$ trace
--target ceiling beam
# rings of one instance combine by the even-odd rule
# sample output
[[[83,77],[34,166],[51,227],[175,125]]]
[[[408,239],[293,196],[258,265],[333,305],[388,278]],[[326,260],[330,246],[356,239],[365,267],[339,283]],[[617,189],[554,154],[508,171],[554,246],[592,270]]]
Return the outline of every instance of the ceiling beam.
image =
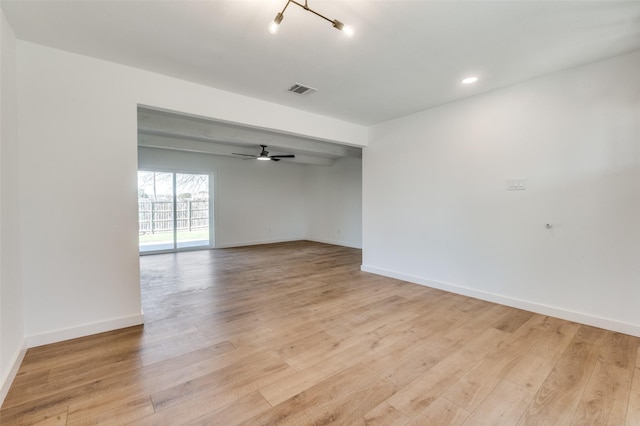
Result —
[[[236,158],[242,161],[242,157],[233,155],[233,152],[250,155],[257,155],[259,151],[257,148],[242,146],[236,146],[228,144],[171,137],[138,133],[138,146],[143,147],[162,149],[183,151],[203,154],[225,156]],[[296,153],[296,157],[292,159],[286,159],[287,162],[303,164],[330,166],[335,163],[335,159]],[[269,150],[270,155],[289,154],[290,152],[276,150],[270,147]]]
[[[266,145],[273,150],[280,149],[297,154],[306,154],[328,158],[353,157],[361,157],[361,149],[324,141],[260,129],[196,118],[178,116],[174,114],[139,109],[138,120],[138,130],[140,134],[186,139],[197,141],[252,146]]]

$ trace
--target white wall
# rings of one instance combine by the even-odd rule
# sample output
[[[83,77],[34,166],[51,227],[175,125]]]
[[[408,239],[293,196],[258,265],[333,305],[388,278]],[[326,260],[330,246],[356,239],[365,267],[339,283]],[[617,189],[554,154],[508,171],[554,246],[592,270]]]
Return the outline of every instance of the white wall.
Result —
[[[338,160],[334,166],[306,165],[282,162],[277,163],[249,161],[228,157],[140,147],[139,152],[139,168],[147,170],[186,171],[214,174],[215,223],[216,247],[222,247],[305,239],[353,247],[361,247],[361,160],[357,158],[345,158]]]
[[[306,193],[307,227],[307,239],[358,248],[362,248],[362,159],[346,157],[340,159],[332,166],[309,166],[307,170]]]
[[[11,28],[5,18],[4,14],[0,9],[0,175],[0,406],[23,358],[25,345],[24,336],[20,244],[19,231],[20,223],[18,189],[19,162],[18,155],[18,138],[16,56],[16,41]]]
[[[529,309],[640,335],[640,128],[640,52],[634,53],[536,79],[508,88],[387,122],[372,128],[370,146],[364,150],[363,179],[363,269]],[[526,178],[527,191],[505,191],[505,178]],[[554,226],[549,231],[544,225],[548,222]]]
[[[367,128],[175,79],[33,44],[18,41],[19,134],[20,152],[21,169],[22,249],[24,287],[25,331],[31,346],[141,322],[137,244],[136,178],[137,164],[137,105],[143,105],[317,138],[361,146],[367,143]]]

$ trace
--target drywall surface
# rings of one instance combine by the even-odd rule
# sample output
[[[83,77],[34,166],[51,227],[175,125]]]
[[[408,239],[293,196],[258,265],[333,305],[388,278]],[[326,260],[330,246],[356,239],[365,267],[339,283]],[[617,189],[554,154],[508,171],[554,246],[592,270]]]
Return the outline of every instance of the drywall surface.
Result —
[[[18,41],[19,134],[20,152],[21,170],[22,258],[27,260],[24,265],[25,330],[31,346],[141,322],[137,241],[137,106],[141,105],[327,140],[361,146],[367,143],[367,128],[187,82],[26,42]]]
[[[536,79],[522,84],[380,124],[371,129],[371,139],[363,159],[363,269],[488,299],[640,335],[640,164],[640,51]],[[506,191],[506,179],[525,179],[526,190]]]
[[[0,9],[0,188],[0,406],[16,373],[24,351],[24,333],[20,246],[19,229],[20,225],[18,176],[19,172],[18,143],[16,53],[16,41],[11,28],[5,18],[4,14]]]
[[[304,207],[304,165],[283,162],[245,161],[239,158],[139,147],[139,169],[146,170],[181,172],[193,172],[211,175],[213,193],[209,197],[213,201],[216,247],[240,246],[251,244],[304,239],[306,223]]]
[[[362,248],[362,160],[358,158],[345,157],[340,159],[332,166],[309,166],[307,170],[306,191],[307,231],[307,238],[316,241],[358,248]]]

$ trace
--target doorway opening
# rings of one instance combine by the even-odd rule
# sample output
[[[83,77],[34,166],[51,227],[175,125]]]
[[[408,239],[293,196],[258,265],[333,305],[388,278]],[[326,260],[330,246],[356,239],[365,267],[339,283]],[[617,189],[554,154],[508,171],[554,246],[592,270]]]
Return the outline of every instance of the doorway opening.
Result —
[[[183,173],[152,171],[138,171],[138,178],[139,252],[147,254],[188,249],[209,248],[213,245],[211,217],[210,188],[210,174]]]

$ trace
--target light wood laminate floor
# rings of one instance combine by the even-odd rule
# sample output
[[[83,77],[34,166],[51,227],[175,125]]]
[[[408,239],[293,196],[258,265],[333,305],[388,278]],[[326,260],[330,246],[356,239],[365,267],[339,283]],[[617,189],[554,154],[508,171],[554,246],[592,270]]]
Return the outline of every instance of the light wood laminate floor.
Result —
[[[241,248],[145,256],[140,259],[145,325],[30,349],[0,412],[1,425],[79,425],[84,424],[187,425],[365,425],[640,425],[640,363],[637,338],[361,272],[361,251],[307,241]]]

